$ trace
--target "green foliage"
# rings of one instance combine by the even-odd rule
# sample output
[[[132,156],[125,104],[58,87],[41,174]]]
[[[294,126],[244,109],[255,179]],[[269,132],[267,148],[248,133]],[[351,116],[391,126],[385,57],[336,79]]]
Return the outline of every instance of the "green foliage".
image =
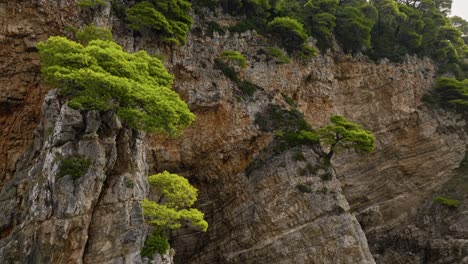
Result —
[[[276,17],[274,20],[268,23],[268,29],[271,35],[282,45],[290,55],[296,51],[302,50],[308,37],[306,32],[304,30],[303,26],[300,22],[295,19],[288,17]]]
[[[330,46],[333,33],[336,26],[336,11],[338,7],[338,0],[309,0],[304,6],[302,17],[307,30],[310,35],[317,39],[318,45],[321,49],[325,49],[326,47]]]
[[[292,98],[283,93],[281,93],[281,95],[286,102],[287,102],[289,106],[296,107],[296,104]]]
[[[244,94],[251,97],[252,96],[254,95],[257,90],[262,89],[259,86],[247,80],[243,80],[238,83],[237,84],[239,88],[243,93]]]
[[[208,31],[209,34],[212,38],[214,32],[218,32],[219,34],[224,35],[226,31],[225,30],[224,28],[215,21],[211,21],[207,23]]]
[[[91,165],[91,161],[90,160],[83,157],[77,156],[75,157],[70,157],[62,159],[59,168],[57,175],[58,178],[68,175],[72,176],[73,179],[76,179],[86,174],[88,170]]]
[[[194,8],[197,7],[207,8],[211,10],[212,11],[214,11],[216,7],[219,3],[219,1],[217,0],[194,0],[193,2],[192,0],[192,5]]]
[[[285,131],[281,133],[289,132],[310,131],[312,130],[310,126],[304,118],[304,115],[299,111],[297,109],[287,110],[281,108],[277,105],[270,105],[264,113],[257,113],[255,120],[256,124],[259,125],[260,129],[265,132],[280,131]]]
[[[88,44],[91,40],[95,40],[112,41],[112,34],[110,30],[92,25],[87,25],[82,28],[76,32],[76,39],[83,44]]]
[[[197,198],[197,189],[190,185],[187,179],[176,174],[171,174],[165,170],[164,172],[154,175],[148,177],[148,182],[154,189],[157,193],[163,196],[167,200],[164,204],[175,209],[189,207],[194,204]]]
[[[248,18],[240,20],[237,24],[229,28],[229,31],[232,32],[241,33],[245,32],[249,30],[254,30],[258,33],[263,34],[266,32],[267,22],[268,21],[264,18],[260,17],[248,17]]]
[[[272,59],[276,59],[276,62],[281,63],[286,63],[286,64],[291,62],[290,58],[280,49],[276,47],[268,47],[262,51],[266,54],[266,55]]]
[[[37,45],[42,61],[42,73],[49,84],[60,89],[61,94],[70,99],[69,104],[73,108],[86,110],[115,111],[120,118],[131,128],[152,132],[162,133],[172,136],[177,135],[194,120],[194,116],[189,110],[187,106],[171,88],[173,77],[166,70],[162,62],[156,58],[149,56],[144,50],[131,54],[126,52],[117,44],[111,41],[93,40],[85,46],[62,37],[50,37],[46,42],[42,42]]]
[[[270,0],[219,0],[219,1],[225,12],[236,15],[247,15],[248,17],[255,16],[268,16],[268,11],[271,7],[269,1]]]
[[[138,3],[127,10],[127,18],[129,22],[129,27],[140,32],[145,32],[157,35],[164,43],[181,45],[186,43],[186,36],[193,22],[193,21],[189,14],[191,7],[190,2],[186,0],[152,0]]]
[[[146,257],[152,259],[154,254],[159,253],[160,255],[164,255],[168,250],[170,246],[168,239],[164,231],[157,230],[157,231],[152,232],[150,236],[145,240],[144,245],[141,251],[141,256]]]
[[[126,10],[127,9],[123,1],[125,0],[112,0],[110,1],[111,5],[112,14],[116,17],[124,21],[126,20],[126,15],[127,17]]]
[[[335,115],[330,118],[331,124],[321,128],[316,132],[322,146],[326,147],[329,152],[325,154],[328,161],[331,159],[332,155],[342,148],[351,148],[363,152],[369,153],[375,149],[375,137],[371,131],[365,130],[359,125],[348,120],[342,116]]]
[[[78,6],[81,8],[88,9],[98,9],[102,8],[106,6],[106,2],[103,0],[81,0],[78,2]]]
[[[453,78],[442,77],[437,79],[436,84],[436,93],[439,97],[442,103],[450,105],[455,107],[461,110],[468,110],[468,79],[466,79],[459,81]]]
[[[468,45],[468,21],[467,21],[462,18],[457,16],[452,16],[454,17],[450,17],[450,21],[452,26],[462,32],[463,36],[464,37],[462,37],[466,45],[467,43]]]
[[[246,80],[244,80],[240,79],[237,73],[234,69],[234,68],[229,65],[220,59],[218,58],[216,59],[215,60],[215,67],[221,70],[225,76],[235,83],[242,92],[244,94],[248,96],[253,96],[258,89],[262,88]]]
[[[244,55],[241,53],[237,51],[230,50],[226,50],[221,53],[221,56],[227,59],[236,63],[242,68],[246,68],[247,66],[247,61]]]
[[[458,207],[461,203],[459,200],[449,198],[441,196],[438,196],[433,199],[434,202],[439,203],[446,206],[454,208]]]
[[[223,74],[227,77],[232,81],[236,83],[240,82],[240,80],[237,73],[234,69],[234,68],[230,66],[226,63],[219,59],[215,59],[215,67],[223,72]]]
[[[296,147],[305,145],[312,146],[320,142],[317,134],[312,131],[302,130],[295,132],[286,132],[280,131],[275,134],[276,138],[281,141],[280,142],[278,151],[284,151],[284,150]]]
[[[345,51],[352,52],[359,52],[371,47],[371,31],[375,22],[377,10],[371,5],[366,3],[362,4],[354,3],[353,4],[340,6],[337,10],[336,17],[336,26],[335,30],[337,39],[342,45]]]
[[[142,202],[143,213],[146,218],[147,223],[158,229],[179,229],[183,223],[187,222],[205,232],[208,228],[208,224],[203,218],[204,214],[196,209],[190,208],[197,199],[197,191],[188,181],[188,180],[176,174],[171,174],[166,171],[149,177],[149,184],[154,187],[156,191],[160,196],[161,203],[157,203],[146,199]]]
[[[296,185],[296,188],[302,193],[312,193],[312,191],[311,187],[305,184],[301,183],[300,183]]]

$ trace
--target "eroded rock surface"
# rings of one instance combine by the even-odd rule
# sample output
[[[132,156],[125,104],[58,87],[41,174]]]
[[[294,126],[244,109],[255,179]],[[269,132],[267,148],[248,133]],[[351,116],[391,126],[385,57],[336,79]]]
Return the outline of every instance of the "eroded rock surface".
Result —
[[[276,44],[252,32],[241,34],[209,34],[205,22],[198,19],[185,47],[163,50],[150,38],[134,36],[113,17],[109,7],[92,19],[99,25],[112,26],[117,40],[129,50],[144,49],[167,54],[167,65],[175,77],[175,87],[198,117],[181,138],[173,139],[143,135],[123,128],[112,113],[80,113],[59,102],[53,92],[45,99],[40,127],[32,132],[39,122],[40,105],[46,90],[39,82],[39,66],[33,43],[60,32],[75,17],[77,9],[71,1],[30,1],[0,4],[0,10],[5,27],[0,28],[1,61],[0,122],[1,126],[0,201],[0,259],[12,263],[146,263],[138,255],[146,234],[139,202],[147,193],[146,172],[169,171],[187,176],[199,189],[200,199],[197,207],[204,211],[210,226],[206,235],[190,228],[173,233],[176,263],[415,263],[467,263],[467,213],[466,180],[458,169],[466,151],[466,122],[462,117],[422,102],[421,98],[432,86],[436,70],[429,60],[408,57],[403,63],[373,62],[363,57],[326,53],[305,62],[296,60],[289,64],[281,64],[261,53],[261,49]],[[308,165],[317,166],[320,159],[312,149],[295,149],[266,159],[252,171],[245,170],[274,139],[273,131],[263,132],[258,123],[272,104],[290,110],[285,96],[290,98],[314,128],[325,125],[332,114],[341,114],[374,132],[378,140],[376,151],[365,156],[343,151],[333,161],[337,173],[326,178],[321,170],[303,172]],[[260,87],[253,96],[246,95],[213,64],[223,49],[241,51],[248,59],[249,67],[237,74]],[[90,160],[92,165],[82,177],[57,176],[63,158],[77,156]],[[462,206],[449,208],[431,201],[438,193],[459,195]],[[222,24],[233,23],[232,17],[220,15],[215,19]],[[294,160],[295,151],[301,151],[307,160]],[[445,187],[453,181],[464,188]],[[306,193],[298,190],[298,184],[307,185]],[[152,262],[172,262],[170,256]]]
[[[54,91],[46,97],[43,107],[43,120],[36,132],[34,147],[18,164],[13,180],[4,186],[0,195],[0,206],[3,210],[0,219],[2,234],[0,242],[0,258],[7,263],[103,263],[141,263],[141,258],[139,252],[144,240],[147,229],[142,216],[140,203],[147,193],[147,169],[143,137],[140,133],[123,128],[116,116],[112,113],[80,112],[60,103]],[[63,173],[63,163],[69,158],[78,158],[89,162],[89,167],[74,177]]]
[[[11,180],[16,163],[33,141],[33,132],[40,122],[40,109],[47,89],[40,81],[40,62],[35,46],[37,42],[45,40],[50,36],[63,33],[64,27],[73,25],[79,13],[74,0],[52,0],[48,1],[32,0],[24,1],[0,1],[0,8],[0,146],[0,188],[6,180]]]

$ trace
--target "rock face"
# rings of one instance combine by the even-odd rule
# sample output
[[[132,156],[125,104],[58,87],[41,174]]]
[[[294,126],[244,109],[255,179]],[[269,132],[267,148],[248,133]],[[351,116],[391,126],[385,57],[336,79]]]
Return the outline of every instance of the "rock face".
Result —
[[[203,199],[199,206],[208,216],[210,227],[207,235],[191,232],[175,234],[176,263],[237,263],[252,262],[267,263],[308,262],[308,255],[301,250],[303,245],[315,245],[319,239],[307,235],[322,224],[313,221],[316,209],[310,203],[327,203],[311,195],[303,200],[290,198],[298,193],[290,178],[294,178],[301,167],[284,161],[290,168],[287,174],[275,163],[266,162],[268,170],[255,172],[263,176],[260,183],[245,178],[243,171],[253,159],[272,139],[271,134],[262,133],[257,125],[258,113],[263,113],[270,103],[288,107],[280,93],[293,99],[313,127],[323,126],[332,114],[341,114],[373,131],[378,139],[378,148],[370,156],[344,152],[333,161],[344,196],[369,238],[369,244],[379,263],[404,263],[404,255],[412,255],[409,248],[402,247],[392,251],[388,244],[408,237],[394,238],[426,217],[422,211],[442,185],[453,177],[466,152],[466,124],[462,117],[424,104],[420,98],[432,87],[435,70],[430,61],[410,58],[400,65],[383,61],[376,63],[363,58],[329,54],[316,57],[309,63],[279,64],[257,52],[263,47],[274,45],[261,37],[251,33],[219,35],[215,33],[213,37],[202,35],[192,36],[184,50],[173,52],[168,63],[176,75],[176,89],[186,97],[197,116],[196,124],[179,139],[169,140],[154,138],[150,153],[154,170],[168,169],[188,176],[202,192]],[[261,87],[253,97],[246,96],[214,66],[214,59],[224,50],[238,50],[248,57],[249,67],[239,75]],[[423,258],[414,263],[457,263],[465,258],[466,236],[448,237],[422,230],[426,235],[418,240],[433,239],[439,244],[423,249],[428,252],[440,245],[454,248],[452,256],[434,253],[430,262]],[[335,259],[336,255],[324,252],[346,252],[344,244],[337,244],[316,250],[317,263],[364,263],[369,260],[363,257],[357,262]],[[366,256],[366,241],[356,232],[347,233],[356,242],[349,256]],[[316,236],[335,238],[337,230],[332,228]],[[393,257],[386,257],[385,250],[395,253]],[[309,223],[305,229],[299,228],[302,223]],[[461,209],[456,209],[451,215],[458,215]],[[301,243],[292,242],[295,235]],[[454,223],[461,229],[466,230],[462,225]],[[142,41],[136,45],[148,46]],[[314,192],[321,187],[313,186]],[[281,207],[273,204],[280,201]],[[330,222],[333,214],[328,213]]]
[[[92,112],[84,114],[70,108],[65,104],[60,104],[54,92],[50,92],[44,101],[42,123],[36,131],[37,136],[33,147],[18,164],[13,180],[2,188],[0,203],[3,210],[0,219],[2,234],[0,242],[0,259],[8,263],[141,263],[139,252],[146,234],[146,228],[142,217],[140,203],[147,193],[147,166],[145,160],[145,149],[142,135],[124,128],[113,114]],[[65,162],[72,158],[85,160],[91,165],[73,177],[69,174],[63,173]]]
[[[148,194],[147,173],[166,170],[186,176],[199,189],[200,197],[197,207],[205,213],[210,226],[206,234],[187,228],[173,233],[171,242],[175,250],[174,263],[377,263],[381,264],[468,263],[468,207],[466,165],[460,166],[466,151],[466,123],[463,117],[424,103],[421,98],[432,86],[436,70],[429,60],[408,57],[403,63],[373,62],[363,57],[326,53],[309,60],[282,64],[261,52],[265,47],[277,45],[251,31],[240,35],[211,33],[205,27],[207,21],[197,18],[186,46],[169,50],[160,49],[152,38],[131,35],[107,8],[92,20],[99,25],[112,25],[117,41],[130,50],[144,49],[167,54],[167,66],[175,76],[175,87],[197,116],[195,123],[178,139],[169,139],[154,135],[146,136],[124,128],[112,113],[79,112],[60,102],[55,93],[50,91],[43,104],[44,89],[38,78],[38,57],[33,47],[35,42],[57,33],[78,17],[76,6],[70,1],[34,1],[0,4],[0,11],[6,27],[0,28],[1,87],[0,94],[0,209],[0,259],[7,263],[150,263],[149,259],[141,259],[139,252],[147,233],[139,202]],[[323,170],[319,156],[313,148],[295,148],[274,155],[267,150],[275,142],[274,131],[264,131],[259,124],[265,119],[276,122],[267,110],[273,105],[286,110],[292,109],[291,100],[312,127],[324,126],[332,114],[341,114],[373,131],[378,139],[376,151],[366,156],[344,151],[333,159],[334,171]],[[250,67],[238,70],[239,78],[257,85],[256,92],[251,96],[244,92],[215,66],[215,60],[223,50],[237,50],[246,55]],[[75,177],[61,173],[64,160],[75,158],[91,165],[83,173]],[[452,197],[463,202],[457,208],[433,202],[436,195]],[[156,258],[152,263],[172,263],[172,253],[162,258]],[[220,15],[215,19],[222,24],[232,23],[231,17]],[[212,15],[200,14],[203,19],[211,19]]]
[[[200,205],[208,216],[210,227],[208,234],[197,242],[197,233],[192,233],[191,237],[178,239],[173,245],[176,249],[176,263],[364,263],[368,264],[375,263],[367,245],[367,240],[354,215],[349,212],[349,206],[341,190],[340,183],[334,175],[327,175],[324,169],[310,169],[310,171],[298,172],[298,168],[320,168],[320,157],[311,150],[304,148],[284,153],[278,156],[268,158],[268,164],[260,167],[247,176],[243,173],[226,177],[212,185],[207,191],[207,196]],[[297,154],[302,158],[297,161]],[[195,248],[191,251],[186,249]]]
[[[0,117],[0,188],[6,180],[10,180],[15,169],[15,164],[28,147],[33,143],[33,131],[39,123],[40,110],[44,96],[47,90],[40,82],[39,65],[39,57],[35,48],[36,42],[46,40],[48,36],[62,33],[65,26],[72,25],[79,13],[74,0],[52,0],[48,1],[32,0],[25,1],[0,1]]]

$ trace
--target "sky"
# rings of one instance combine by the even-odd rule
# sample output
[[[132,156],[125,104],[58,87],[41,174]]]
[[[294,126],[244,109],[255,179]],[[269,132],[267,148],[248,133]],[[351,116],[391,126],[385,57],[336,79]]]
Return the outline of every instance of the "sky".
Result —
[[[453,0],[452,9],[452,13],[451,11],[452,16],[459,16],[465,19],[466,20],[468,20],[468,0]]]

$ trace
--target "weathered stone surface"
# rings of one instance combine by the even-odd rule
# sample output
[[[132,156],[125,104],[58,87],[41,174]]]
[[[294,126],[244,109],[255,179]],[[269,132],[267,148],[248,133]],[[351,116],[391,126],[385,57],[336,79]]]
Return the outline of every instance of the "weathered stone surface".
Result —
[[[305,65],[297,61],[290,64],[277,64],[256,53],[261,47],[273,45],[268,40],[251,33],[239,35],[192,36],[184,49],[172,52],[167,65],[176,73],[176,88],[187,100],[197,115],[197,121],[181,138],[174,140],[153,138],[154,146],[149,154],[155,170],[167,169],[187,175],[200,188],[204,200],[199,206],[207,212],[211,226],[206,236],[176,235],[176,263],[214,263],[219,260],[226,260],[234,249],[221,246],[226,236],[230,236],[231,240],[245,236],[243,227],[229,227],[227,223],[236,222],[236,217],[250,212],[249,201],[254,200],[256,193],[245,193],[246,185],[239,185],[237,177],[271,139],[271,135],[260,132],[255,123],[256,114],[263,111],[270,102],[285,106],[281,93],[292,98],[313,127],[324,126],[332,114],[341,114],[373,131],[378,139],[377,150],[369,155],[357,155],[353,153],[342,153],[333,161],[346,198],[358,219],[372,239],[396,227],[415,223],[418,210],[431,198],[431,194],[451,178],[465,155],[466,142],[465,121],[459,116],[424,105],[420,98],[432,87],[435,70],[430,61],[408,57],[401,65],[383,61],[377,64],[364,58],[327,54],[318,56]],[[222,51],[228,49],[237,50],[245,54],[250,66],[240,75],[263,88],[250,98],[240,95],[238,88],[213,67],[213,61]],[[262,251],[252,242],[248,258],[230,259],[234,262],[262,260]],[[220,210],[228,206],[237,206],[238,214],[221,216],[213,208]],[[264,225],[255,227],[268,233],[275,228],[265,220]],[[276,199],[284,193],[275,192],[267,197],[262,197],[266,202]],[[231,205],[237,196],[244,197],[244,204]],[[276,236],[272,233],[261,238],[266,241],[274,241]],[[295,202],[284,199],[284,208],[292,207]],[[281,253],[274,253],[271,261],[281,261]],[[135,47],[146,47],[147,42],[140,40]],[[305,215],[297,215],[296,221],[300,221]],[[219,195],[226,193],[240,193],[229,196]],[[333,262],[330,258],[317,263]],[[293,259],[296,253],[289,252],[289,257]],[[282,212],[275,208],[277,215]]]
[[[67,0],[53,0],[49,1],[28,0],[24,1],[0,1],[0,141],[0,188],[6,181],[11,179],[17,161],[33,141],[33,131],[39,123],[40,108],[47,89],[40,81],[39,67],[40,63],[35,47],[37,42],[45,40],[48,36],[63,33],[63,28],[67,25],[73,25],[79,13],[75,1]]]
[[[432,86],[435,69],[429,60],[409,58],[399,65],[383,61],[376,63],[359,56],[346,56],[340,53],[319,55],[306,63],[294,60],[291,64],[280,64],[258,53],[260,48],[276,45],[253,32],[209,35],[201,29],[190,35],[186,47],[162,50],[153,39],[135,37],[116,20],[112,20],[110,7],[91,19],[98,25],[112,25],[118,40],[129,50],[144,50],[167,53],[167,65],[176,77],[175,87],[197,115],[194,125],[179,139],[143,135],[124,129],[113,113],[80,113],[60,103],[53,94],[45,98],[40,128],[32,133],[39,120],[40,103],[45,90],[38,80],[38,58],[33,48],[34,43],[58,32],[76,17],[77,8],[69,1],[31,1],[0,3],[0,14],[6,26],[0,29],[0,83],[0,125],[1,129],[0,198],[0,259],[10,262],[33,263],[151,263],[149,259],[141,259],[138,254],[146,233],[139,202],[146,194],[147,162],[151,171],[167,170],[187,176],[200,190],[199,208],[205,212],[210,226],[206,235],[190,228],[173,233],[176,263],[375,263],[463,263],[467,262],[467,204],[466,189],[453,189],[447,194],[461,194],[462,206],[452,209],[433,203],[432,198],[452,180],[466,151],[466,124],[462,117],[421,103],[421,97]],[[308,163],[293,160],[291,151],[270,159],[249,174],[244,171],[273,139],[272,134],[261,131],[257,123],[258,113],[263,113],[271,103],[289,109],[281,93],[291,97],[313,127],[323,126],[332,114],[341,114],[373,131],[378,137],[377,151],[367,156],[344,151],[332,160],[337,172],[330,182],[322,178],[323,171],[303,174],[302,170]],[[226,49],[241,51],[249,60],[249,67],[238,74],[261,87],[252,97],[245,95],[214,66],[214,59]],[[74,155],[84,156],[93,162],[87,174],[75,179],[68,175],[56,178],[61,158]],[[318,164],[318,157],[311,149],[302,149],[309,163]],[[153,263],[170,263],[174,255],[171,251],[166,257],[154,259]],[[216,20],[221,24],[228,25],[234,22],[232,17],[221,15]],[[296,184],[306,184],[312,192],[300,193]],[[203,28],[206,22],[197,20],[193,28]],[[463,178],[456,186],[467,183]]]
[[[247,176],[243,173],[222,178],[206,189],[207,193],[202,199],[200,206],[207,215],[210,225],[208,234],[202,238],[204,246],[196,243],[200,238],[198,232],[175,241],[176,262],[181,263],[362,263],[375,263],[367,246],[366,238],[355,217],[349,211],[349,206],[341,190],[340,183],[333,174],[329,180],[324,180],[326,172],[319,169],[317,173],[301,173],[297,170],[308,165],[315,167],[320,166],[320,157],[309,149],[296,149],[270,159],[268,163]],[[295,161],[293,154],[299,151],[305,156],[304,161]],[[193,251],[177,250],[185,246],[197,249]],[[296,187],[300,184],[307,187],[306,191],[301,191]],[[189,245],[185,244],[188,239]]]
[[[18,261],[22,263],[141,263],[140,250],[146,235],[147,228],[143,221],[140,203],[148,192],[145,144],[141,134],[121,127],[115,115],[92,113],[85,114],[59,103],[55,93],[51,92],[46,98],[43,108],[43,121],[37,132],[35,148],[18,163],[18,168],[13,178],[2,190],[0,197],[3,213],[0,217],[2,236],[0,242],[0,258],[7,263]],[[71,157],[78,157],[89,160],[91,164],[88,170],[74,178],[70,175],[61,175],[61,165],[64,160]],[[83,119],[95,135],[86,133]]]

